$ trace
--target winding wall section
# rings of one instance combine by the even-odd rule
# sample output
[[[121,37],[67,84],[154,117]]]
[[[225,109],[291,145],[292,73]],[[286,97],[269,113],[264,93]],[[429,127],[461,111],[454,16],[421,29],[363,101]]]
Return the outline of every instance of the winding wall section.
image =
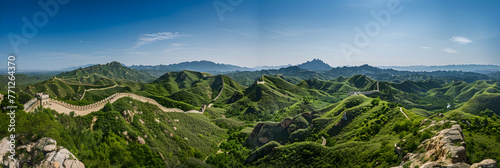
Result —
[[[123,97],[129,97],[139,101],[152,104],[158,106],[162,111],[167,112],[171,112],[194,113],[202,113],[201,111],[195,110],[184,111],[180,109],[176,108],[168,108],[163,106],[153,99],[138,95],[130,93],[116,93],[102,100],[89,105],[81,106],[74,105],[61,101],[50,98],[48,105],[44,105],[45,108],[53,109],[60,113],[64,113],[68,114],[72,111],[74,111],[76,115],[85,115],[98,110],[102,109],[108,102],[112,103]],[[39,106],[39,101],[35,101],[35,102],[25,108],[28,112],[32,111],[37,107]]]
[[[121,85],[116,84],[115,85],[103,88],[98,88],[84,89],[84,91],[82,95],[79,100],[81,101],[84,97],[86,93],[86,92],[94,90],[104,90],[112,88],[119,86]]]

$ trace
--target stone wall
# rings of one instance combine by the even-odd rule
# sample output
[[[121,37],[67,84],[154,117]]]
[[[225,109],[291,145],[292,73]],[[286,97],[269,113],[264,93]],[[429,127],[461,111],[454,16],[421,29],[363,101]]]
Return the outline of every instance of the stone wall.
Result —
[[[88,111],[97,111],[103,108],[108,102],[112,103],[121,98],[125,97],[129,97],[133,99],[139,100],[139,101],[152,104],[158,106],[162,111],[169,112],[174,112],[197,113],[203,113],[197,110],[191,110],[186,112],[180,109],[176,108],[168,108],[163,106],[153,99],[146,97],[130,93],[116,93],[104,99],[89,105],[82,106],[74,105],[61,101],[49,98],[49,102],[50,102],[48,106],[51,106],[51,104],[62,106],[64,112],[65,111],[74,111],[76,115],[84,115],[88,113],[90,112]],[[30,107],[36,107],[33,103]],[[33,109],[29,108],[28,110],[32,110]],[[34,101],[37,102],[39,101]]]
[[[24,111],[28,112],[29,111],[35,108],[32,107],[36,107],[40,104],[35,105],[36,102],[37,104],[37,99],[35,98],[31,99],[29,101],[24,104]]]
[[[57,100],[51,98],[47,98],[48,103],[41,105],[50,108],[52,108],[61,113],[68,113],[74,111],[76,115],[85,115],[93,111],[97,111],[103,108],[108,102],[113,103],[119,99],[124,97],[128,97],[145,103],[149,103],[155,105],[163,111],[166,112],[171,112],[194,113],[203,113],[203,111],[198,110],[194,110],[184,111],[178,108],[168,108],[163,106],[153,99],[146,97],[130,93],[116,93],[108,97],[95,103],[83,106],[74,105],[67,103],[63,101]],[[30,100],[24,104],[24,111],[31,112],[39,106],[41,101],[37,101],[39,100],[35,98]]]

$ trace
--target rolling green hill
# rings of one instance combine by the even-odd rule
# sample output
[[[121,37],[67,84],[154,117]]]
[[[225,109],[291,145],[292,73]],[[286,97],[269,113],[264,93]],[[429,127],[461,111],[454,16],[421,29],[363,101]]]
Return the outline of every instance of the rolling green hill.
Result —
[[[251,71],[235,72],[227,74],[226,75],[230,76],[236,81],[241,84],[245,86],[249,86],[253,84],[255,80],[259,78],[264,75],[269,75],[271,76],[279,74],[284,76],[286,80],[295,84],[301,81],[301,80],[308,79],[316,78],[324,80],[332,79],[333,78],[321,73],[300,68],[297,66],[290,66],[292,67],[281,68],[277,70],[269,70]]]
[[[55,77],[63,80],[67,82],[76,83],[90,84],[97,85],[107,85],[111,84],[109,79],[120,79],[129,80],[137,82],[148,82],[153,81],[155,77],[147,73],[131,69],[125,66],[118,62],[112,62],[102,65],[100,64],[78,69],[71,71],[62,73],[55,76]]]
[[[185,102],[191,105],[199,107],[203,105],[207,105],[212,102],[224,102],[231,98],[235,92],[241,92],[245,87],[242,86],[235,82],[229,77],[222,75],[214,76],[210,74],[185,70],[180,72],[169,72],[149,84],[150,86],[146,90],[150,95],[157,96],[163,96],[167,95],[168,98],[179,101]]]
[[[29,75],[23,74],[17,74],[15,75],[16,79],[15,78],[17,88],[25,88],[30,85],[49,79],[53,76],[52,75],[46,74],[36,74],[38,75],[32,74],[27,74]],[[0,83],[2,84],[0,87],[0,91],[8,92],[7,91],[7,84],[9,80],[7,75],[0,75]]]
[[[349,78],[339,77],[335,79],[324,81],[317,79],[311,79],[305,80],[296,85],[304,87],[311,89],[320,90],[332,95],[338,93],[346,94],[351,91],[367,91],[376,89],[376,81],[373,80],[363,75],[356,75]]]
[[[51,98],[62,100],[74,104],[89,104],[105,98],[117,92],[133,92],[142,89],[146,81],[152,81],[154,77],[146,73],[137,71],[126,67],[117,62],[112,62],[104,65],[95,65],[84,68],[80,68],[72,71],[61,73],[41,82],[32,84],[26,87],[21,89],[21,102],[25,102],[34,97],[35,93],[43,92],[49,94]],[[88,93],[84,90],[96,90]],[[81,99],[83,100],[80,102],[76,102]]]
[[[275,120],[286,116],[281,113],[297,113],[284,109],[297,103],[301,104],[305,104],[298,109],[307,108],[316,108],[324,106],[325,104],[321,98],[323,97],[327,97],[327,93],[302,87],[292,84],[278,76],[264,76],[258,81],[265,81],[261,84],[255,83],[244,90],[244,91],[232,96],[230,105],[226,105],[226,113],[230,116],[237,116],[241,120]]]
[[[462,111],[472,114],[476,115],[480,115],[481,113],[480,112],[484,111],[487,109],[492,110],[495,114],[500,115],[500,93],[486,93],[475,96],[464,104],[461,108]]]

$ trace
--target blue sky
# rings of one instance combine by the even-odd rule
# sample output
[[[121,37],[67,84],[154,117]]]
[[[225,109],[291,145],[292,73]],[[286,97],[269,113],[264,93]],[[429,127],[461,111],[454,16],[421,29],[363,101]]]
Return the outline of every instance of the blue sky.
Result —
[[[375,0],[364,1],[358,0],[321,1],[277,0],[272,1],[256,0],[229,1],[225,0],[151,0],[145,1],[119,0],[70,0],[65,4],[61,4],[56,0],[44,0],[40,2],[54,2],[58,4],[58,11],[49,15],[35,0],[19,1],[0,0],[0,53],[5,59],[0,59],[0,68],[5,68],[7,55],[16,52],[18,69],[29,69],[52,70],[73,66],[118,61],[128,65],[152,65],[177,63],[187,61],[206,60],[249,67],[268,65],[298,64],[318,57],[332,66],[371,64],[375,66],[400,65],[494,64],[500,66],[500,18],[500,1],[426,0],[401,1]],[[17,53],[12,46],[10,32],[25,40],[17,46]],[[23,35],[23,17],[39,31],[24,31],[30,37]],[[382,21],[374,17],[373,13],[389,13],[390,19],[380,14]],[[224,11],[222,20],[215,7],[214,3]],[[33,21],[33,15],[38,20]]]

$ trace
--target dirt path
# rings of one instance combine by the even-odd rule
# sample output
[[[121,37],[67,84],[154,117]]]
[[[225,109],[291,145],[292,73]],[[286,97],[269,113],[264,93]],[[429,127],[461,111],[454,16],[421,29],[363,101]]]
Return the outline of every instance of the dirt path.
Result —
[[[402,107],[400,107],[400,110],[402,114],[404,114],[405,117],[409,120],[410,120],[408,116],[403,112]]]
[[[216,152],[216,154],[221,153],[223,153],[221,149],[218,147],[220,146],[222,142],[226,141],[227,143],[227,139],[223,140],[216,146],[220,149]],[[207,156],[204,160],[203,162],[205,162],[208,158],[210,156]]]

